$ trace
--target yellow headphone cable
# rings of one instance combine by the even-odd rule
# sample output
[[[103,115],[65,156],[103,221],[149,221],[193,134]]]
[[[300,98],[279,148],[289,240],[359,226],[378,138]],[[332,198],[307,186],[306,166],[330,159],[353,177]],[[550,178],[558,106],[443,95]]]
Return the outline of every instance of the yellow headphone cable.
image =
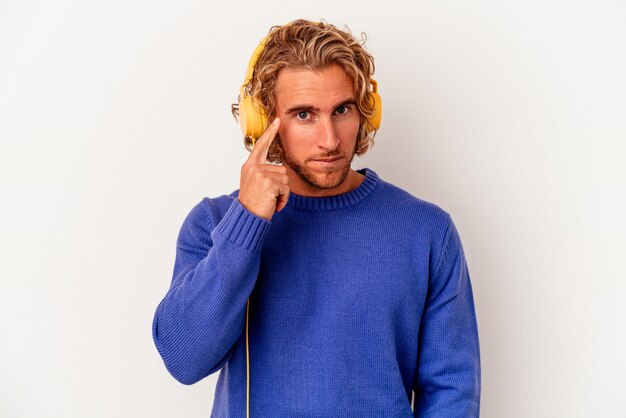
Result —
[[[249,353],[249,346],[248,327],[249,305],[249,298],[246,307],[246,325],[245,323],[246,331],[245,329],[246,335],[246,417],[249,418],[250,416],[250,376]]]

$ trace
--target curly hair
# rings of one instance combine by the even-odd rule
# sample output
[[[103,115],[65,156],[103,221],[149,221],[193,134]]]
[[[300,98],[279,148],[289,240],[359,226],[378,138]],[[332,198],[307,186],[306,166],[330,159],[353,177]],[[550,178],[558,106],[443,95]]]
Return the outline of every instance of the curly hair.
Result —
[[[355,151],[355,155],[362,155],[373,145],[376,129],[367,121],[374,113],[373,100],[370,95],[370,81],[375,69],[373,56],[364,49],[366,35],[362,32],[360,44],[349,32],[343,31],[331,24],[298,19],[283,26],[274,26],[270,29],[263,51],[255,65],[252,79],[243,89],[262,106],[270,123],[275,117],[276,106],[274,91],[280,70],[286,68],[296,68],[314,71],[324,69],[332,65],[339,65],[352,81],[356,104],[360,114],[360,124]],[[282,149],[279,141],[274,141],[268,153],[268,161],[275,162],[282,162]],[[244,136],[244,146],[250,151],[252,147],[252,139]],[[238,121],[239,107],[236,103],[231,106],[232,113]]]

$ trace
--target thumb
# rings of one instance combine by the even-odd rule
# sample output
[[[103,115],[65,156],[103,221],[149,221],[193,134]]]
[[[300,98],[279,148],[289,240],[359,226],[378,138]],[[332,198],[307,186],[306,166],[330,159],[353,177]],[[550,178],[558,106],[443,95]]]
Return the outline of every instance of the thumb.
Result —
[[[284,194],[279,195],[277,199],[276,210],[278,212],[280,212],[287,204],[289,196],[289,192],[287,192]]]

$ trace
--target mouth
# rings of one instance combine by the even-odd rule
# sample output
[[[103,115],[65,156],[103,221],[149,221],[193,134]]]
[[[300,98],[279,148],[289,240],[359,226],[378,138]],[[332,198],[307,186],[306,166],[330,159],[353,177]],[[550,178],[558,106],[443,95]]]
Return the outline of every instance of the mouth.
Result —
[[[317,164],[323,167],[332,167],[336,165],[341,161],[343,157],[339,156],[337,157],[325,158],[317,159],[313,159],[312,161]]]

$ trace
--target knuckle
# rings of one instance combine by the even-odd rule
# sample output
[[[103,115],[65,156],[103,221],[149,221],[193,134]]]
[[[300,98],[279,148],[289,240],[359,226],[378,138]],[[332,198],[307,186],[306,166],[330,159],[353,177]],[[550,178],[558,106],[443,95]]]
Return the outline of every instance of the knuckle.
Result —
[[[249,167],[249,171],[251,176],[258,177],[261,173],[261,172],[258,165],[254,164]]]
[[[272,187],[274,183],[271,178],[268,177],[264,177],[262,180],[264,186],[268,188]]]

